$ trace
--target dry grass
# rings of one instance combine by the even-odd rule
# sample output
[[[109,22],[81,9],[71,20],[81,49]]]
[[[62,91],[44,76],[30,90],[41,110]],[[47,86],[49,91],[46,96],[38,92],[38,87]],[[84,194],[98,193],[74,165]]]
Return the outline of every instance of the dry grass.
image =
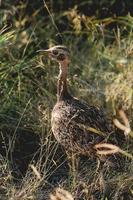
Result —
[[[74,199],[70,193],[62,188],[58,188],[55,190],[55,194],[50,194],[50,200],[74,200]]]
[[[66,45],[70,48],[72,61],[69,71],[68,81],[72,93],[76,96],[85,100],[90,104],[96,105],[100,105],[106,109],[109,116],[115,115],[117,120],[116,125],[125,131],[126,138],[120,147],[116,146],[107,146],[110,144],[98,144],[103,146],[97,146],[99,154],[105,153],[107,156],[107,148],[115,160],[113,162],[109,157],[101,163],[94,158],[89,158],[81,157],[78,169],[74,178],[71,173],[70,175],[66,155],[64,151],[56,142],[51,132],[50,115],[53,106],[56,100],[56,90],[57,68],[42,55],[37,54],[36,51],[46,46],[56,44],[55,37],[57,30],[51,21],[50,17],[43,18],[40,14],[41,8],[29,16],[26,12],[26,4],[21,3],[21,5],[15,7],[11,5],[6,9],[0,10],[1,18],[0,45],[0,77],[1,97],[0,118],[1,124],[0,133],[0,150],[1,154],[0,159],[0,199],[4,200],[43,200],[47,199],[56,200],[96,200],[107,199],[120,200],[125,199],[133,199],[132,155],[133,149],[132,135],[126,133],[133,128],[132,114],[133,110],[133,69],[132,65],[133,47],[132,38],[133,40],[132,22],[133,18],[129,15],[124,17],[109,18],[101,20],[93,17],[88,17],[83,15],[75,8],[64,13],[55,13],[52,17],[57,23],[61,22],[65,16],[68,21],[69,31],[64,31],[63,36]],[[125,115],[121,112],[121,116],[116,115],[120,108],[124,111]],[[116,23],[115,29],[110,30],[111,23]],[[9,20],[13,26],[5,26]]]

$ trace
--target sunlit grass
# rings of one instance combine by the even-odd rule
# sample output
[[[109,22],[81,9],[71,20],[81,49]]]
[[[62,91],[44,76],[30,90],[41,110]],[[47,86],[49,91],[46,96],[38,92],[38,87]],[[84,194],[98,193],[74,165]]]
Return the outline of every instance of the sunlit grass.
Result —
[[[25,14],[26,5],[21,4],[17,9],[21,15],[17,18],[14,14],[12,17],[12,26],[5,26],[4,24],[11,13],[1,11],[3,23],[0,33],[0,85],[1,105],[0,109],[1,135],[0,139],[2,144],[0,162],[0,170],[1,174],[0,181],[0,198],[14,200],[21,199],[25,200],[30,199],[48,199],[51,193],[51,199],[56,199],[56,195],[61,195],[57,188],[55,197],[52,191],[59,186],[70,191],[61,190],[72,199],[72,196],[78,196],[82,199],[93,198],[96,194],[103,198],[107,193],[106,189],[109,182],[112,191],[111,194],[114,197],[122,195],[126,189],[131,196],[133,190],[132,179],[132,161],[125,158],[125,165],[119,172],[110,169],[108,164],[106,165],[102,176],[99,172],[99,166],[96,160],[87,159],[88,164],[83,166],[77,173],[74,185],[72,185],[74,177],[68,176],[67,167],[66,163],[67,159],[65,153],[56,142],[51,133],[50,116],[51,111],[56,100],[56,84],[58,72],[58,68],[55,63],[50,62],[45,56],[37,53],[37,50],[56,44],[56,31],[49,17],[44,18],[39,15],[39,10],[30,17]],[[75,8],[67,12],[53,15],[55,22],[63,23],[63,17],[67,18],[69,26],[68,30],[62,33],[63,43],[68,46],[71,52],[71,61],[68,79],[69,87],[74,96],[86,100],[89,104],[101,106],[105,108],[109,116],[116,115],[119,107],[123,108],[127,114],[131,128],[132,129],[133,123],[132,119],[133,105],[133,70],[132,63],[133,45],[132,41],[133,37],[133,27],[132,18],[130,15],[123,17],[110,18],[99,20],[94,17],[89,17],[82,15]],[[14,176],[12,171],[18,160],[14,162],[13,157],[16,146],[19,153],[19,135],[23,135],[25,144],[29,139],[30,131],[39,138],[37,151],[34,152],[22,177],[14,180]],[[133,151],[132,139],[130,136],[120,148],[116,147],[117,152],[131,158],[133,156],[125,153]],[[113,23],[117,24],[113,30],[109,26]],[[29,156],[29,148],[26,153],[24,160]],[[35,144],[35,139],[29,142]],[[94,130],[92,130],[98,134],[103,134]],[[13,7],[9,8],[15,12]],[[61,172],[55,173],[61,169]],[[115,183],[116,188],[112,185]],[[28,136],[24,136],[26,132]]]

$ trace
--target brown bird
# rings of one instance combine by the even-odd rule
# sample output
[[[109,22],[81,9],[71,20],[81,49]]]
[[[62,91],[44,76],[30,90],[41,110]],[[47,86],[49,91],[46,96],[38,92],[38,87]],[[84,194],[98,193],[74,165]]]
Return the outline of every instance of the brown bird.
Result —
[[[70,52],[66,46],[58,45],[42,51],[47,52],[50,58],[55,61],[59,63],[59,73],[57,87],[57,102],[53,108],[51,121],[52,129],[54,135],[57,141],[62,145],[63,145],[66,151],[72,152],[78,154],[83,154],[87,155],[94,151],[94,145],[101,142],[105,142],[109,135],[114,131],[110,122],[104,114],[103,110],[94,106],[91,106],[84,102],[74,97],[68,92],[67,85],[67,76],[68,66],[70,62]]]

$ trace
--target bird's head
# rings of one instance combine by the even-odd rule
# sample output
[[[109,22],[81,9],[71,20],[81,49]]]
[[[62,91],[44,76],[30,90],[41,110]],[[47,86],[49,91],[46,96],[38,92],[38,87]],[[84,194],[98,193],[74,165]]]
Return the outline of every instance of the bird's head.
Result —
[[[69,63],[70,57],[70,53],[67,47],[66,47],[62,45],[56,45],[58,46],[54,46],[48,49],[44,50],[39,50],[42,51],[48,54],[51,59],[57,61],[59,63],[65,62]]]

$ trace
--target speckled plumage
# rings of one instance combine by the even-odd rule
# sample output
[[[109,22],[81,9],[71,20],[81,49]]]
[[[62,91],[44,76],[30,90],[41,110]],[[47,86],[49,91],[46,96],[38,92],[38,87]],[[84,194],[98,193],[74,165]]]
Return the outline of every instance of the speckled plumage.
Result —
[[[53,109],[52,114],[51,122],[52,128],[53,133],[58,142],[63,145],[66,150],[69,151],[75,152],[79,154],[86,154],[90,153],[95,150],[93,149],[94,145],[100,142],[106,141],[110,134],[114,131],[111,124],[105,116],[102,110],[96,107],[88,105],[88,104],[73,97],[69,93],[67,89],[67,79],[66,81],[67,74],[67,70],[69,62],[69,51],[63,46],[55,46],[45,51],[49,52],[50,57],[58,62],[60,71],[58,79],[57,90],[57,102]]]
[[[78,153],[87,154],[93,151],[93,146],[98,143],[106,140],[106,136],[110,136],[108,135],[111,134],[113,130],[111,124],[106,118],[102,110],[98,108],[93,106],[89,106],[84,102],[72,97],[72,98],[65,99],[63,100],[59,100],[54,107],[54,108],[52,112],[52,117],[51,121],[53,134],[59,143],[64,146],[65,149],[73,151]],[[99,131],[100,135],[97,133],[94,131]]]

